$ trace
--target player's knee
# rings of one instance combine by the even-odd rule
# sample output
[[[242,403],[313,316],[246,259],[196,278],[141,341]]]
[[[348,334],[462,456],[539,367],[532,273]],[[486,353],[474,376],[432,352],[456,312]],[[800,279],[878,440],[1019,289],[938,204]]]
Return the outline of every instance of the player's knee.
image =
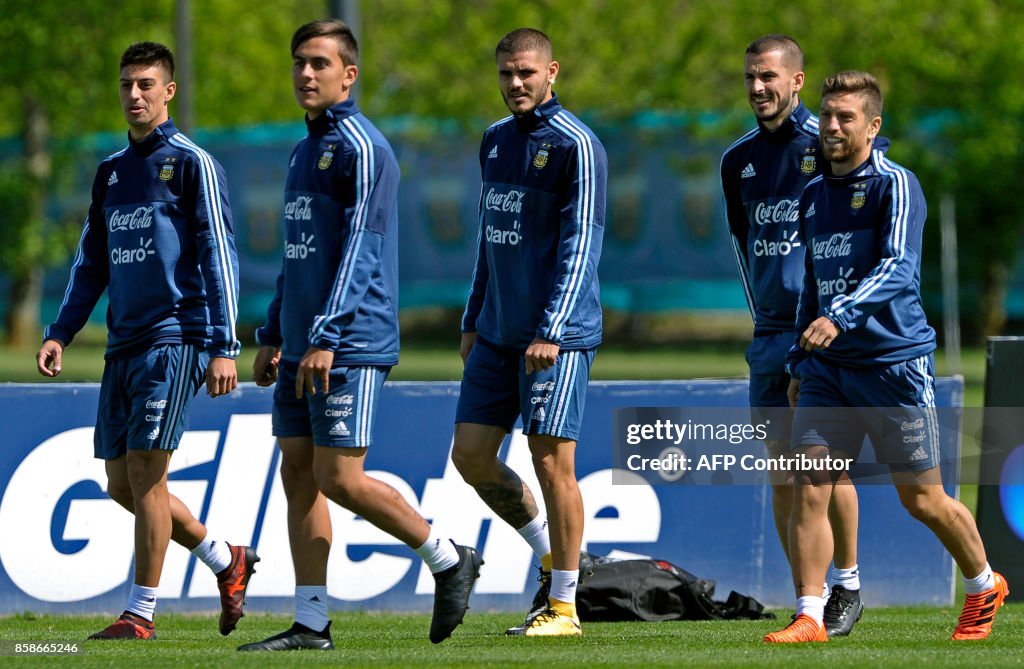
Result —
[[[311,464],[306,460],[298,461],[287,458],[281,458],[280,473],[282,484],[285,494],[289,498],[316,490]]]
[[[130,487],[126,481],[117,481],[117,482],[110,480],[108,483],[107,491],[110,498],[118,504],[130,512],[134,512],[134,502],[132,492]]]
[[[361,477],[339,477],[336,472],[318,469],[314,473],[317,488],[329,499],[347,509],[358,512],[364,497],[362,492],[363,488]]]
[[[911,516],[917,520],[927,525],[932,525],[938,520],[942,510],[942,504],[936,504],[936,500],[931,499],[929,495],[913,492],[901,492],[899,496],[902,504]]]
[[[496,474],[496,462],[495,458],[482,457],[480,452],[466,447],[457,440],[453,446],[452,457],[452,462],[466,483],[473,485],[482,482],[493,480]]]

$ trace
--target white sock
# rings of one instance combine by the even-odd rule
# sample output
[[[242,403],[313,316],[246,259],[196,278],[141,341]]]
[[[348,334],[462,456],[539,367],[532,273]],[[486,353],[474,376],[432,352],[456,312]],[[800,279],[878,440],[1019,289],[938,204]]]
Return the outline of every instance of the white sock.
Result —
[[[987,562],[985,567],[979,575],[973,578],[962,577],[966,594],[977,594],[995,587],[994,575],[990,566]]]
[[[516,530],[530,546],[533,550],[538,558],[541,559],[549,555],[551,551],[547,519],[539,514],[525,526]]]
[[[816,596],[802,596],[797,598],[796,611],[796,615],[806,614],[818,622],[822,623],[825,602],[823,598]]]
[[[577,584],[578,580],[579,570],[564,570],[552,569],[552,578],[549,598],[563,602],[575,604]]]
[[[133,583],[130,592],[129,600],[125,610],[137,615],[151,622],[153,621],[155,611],[157,588],[144,586]]]
[[[230,566],[232,555],[229,547],[226,542],[213,540],[207,536],[202,542],[190,551],[194,555],[207,566],[216,574],[226,569]]]
[[[860,589],[861,585],[859,577],[859,566],[856,564],[849,568],[841,569],[833,565],[831,571],[831,578],[834,585],[838,585],[852,591],[856,591]]]
[[[827,582],[826,580],[826,582],[823,586],[823,590],[822,595],[823,599],[828,600],[829,596],[830,598],[831,591]]]
[[[433,575],[457,565],[459,561],[459,556],[453,542],[449,539],[437,537],[432,527],[430,533],[424,544],[414,550],[426,563]]]
[[[313,586],[296,586],[295,603],[295,621],[317,632],[323,631],[328,623],[328,601],[326,585],[315,585]]]

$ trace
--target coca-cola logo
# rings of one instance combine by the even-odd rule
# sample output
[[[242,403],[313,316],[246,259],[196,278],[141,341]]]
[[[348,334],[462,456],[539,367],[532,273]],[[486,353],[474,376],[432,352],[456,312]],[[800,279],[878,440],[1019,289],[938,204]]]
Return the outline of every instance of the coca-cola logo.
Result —
[[[109,232],[124,231],[142,229],[147,229],[151,227],[153,222],[153,207],[141,206],[130,212],[123,212],[116,210],[111,213],[109,221]]]
[[[493,187],[488,192],[485,199],[485,208],[488,210],[513,213],[517,214],[521,213],[522,204],[525,194],[523,191],[511,190],[506,193],[497,193]]]
[[[850,256],[852,249],[851,243],[852,233],[849,232],[845,233],[836,233],[825,239],[813,241],[813,257],[818,260],[825,259]]]
[[[285,207],[285,220],[311,220],[312,216],[312,210],[311,206],[312,200],[312,196],[299,196],[294,200],[287,203]]]
[[[783,199],[773,204],[764,202],[761,202],[756,206],[754,214],[755,221],[760,227],[769,223],[794,223],[798,221],[799,212],[798,209],[798,200],[792,199]]]

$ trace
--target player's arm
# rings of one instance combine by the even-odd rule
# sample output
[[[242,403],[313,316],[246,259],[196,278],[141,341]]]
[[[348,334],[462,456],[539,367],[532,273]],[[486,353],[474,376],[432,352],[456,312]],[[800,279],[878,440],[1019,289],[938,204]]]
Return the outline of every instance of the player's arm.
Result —
[[[720,167],[720,172],[725,212],[734,256],[747,303],[753,320],[756,308],[753,291],[751,287],[749,258],[747,254],[747,248],[750,226],[742,198],[739,181],[727,151],[723,156]]]
[[[69,281],[56,320],[44,329],[44,344],[37,354],[37,369],[43,376],[56,377],[61,371],[63,349],[71,343],[74,337],[84,326],[99,299],[109,284],[109,260],[107,252],[107,230],[102,207],[106,192],[106,183],[113,169],[110,163],[103,163],[97,173],[92,189],[92,198],[72,265]]]
[[[804,275],[798,302],[796,319],[794,329],[794,343],[787,355],[786,370],[793,379],[799,379],[799,366],[809,355],[810,349],[804,348],[803,338],[807,329],[818,317],[819,303],[816,283],[814,275],[813,253],[804,253]],[[809,197],[811,189],[805,188],[801,196],[799,205],[799,225],[803,239],[811,239],[804,214],[813,200]]]
[[[880,239],[880,261],[857,286],[856,290],[846,295],[835,296],[823,313],[842,331],[862,326],[879,310],[917,279],[923,230],[927,209],[923,194],[915,178],[907,172],[902,172],[890,181],[879,207],[884,217],[879,227]]]
[[[529,372],[532,358],[535,368],[553,365],[552,354],[556,357],[569,319],[583,295],[589,291],[596,277],[602,247],[605,217],[607,174],[607,158],[602,145],[583,134],[567,164],[569,180],[560,202],[560,237],[556,254],[556,271],[553,289],[548,300],[544,315],[535,333],[535,339],[531,345],[534,355],[527,351],[527,369]]]
[[[309,330],[309,347],[299,364],[296,381],[296,394],[316,392],[314,380],[319,379],[324,392],[329,391],[329,373],[333,362],[334,352],[340,344],[343,332],[352,320],[369,287],[372,277],[381,271],[384,242],[387,234],[397,234],[392,228],[397,224],[396,205],[399,176],[397,164],[376,147],[369,147],[375,156],[362,151],[346,152],[345,178],[362,181],[356,190],[359,199],[353,204],[353,215],[349,223],[349,235],[345,237],[327,299]]]
[[[238,301],[238,264],[226,177],[222,168],[213,158],[203,154],[194,164],[194,171],[190,174],[196,192],[194,215],[200,272],[203,278],[212,335],[206,346],[211,359],[206,372],[206,384],[208,396],[215,397],[228,393],[237,386],[237,372],[235,360],[241,349],[236,332]]]
[[[476,257],[471,282],[471,287],[464,312],[461,321],[460,329],[463,334],[460,343],[460,355],[465,363],[470,351],[476,342],[476,323],[484,301],[489,277],[484,232],[485,209],[484,205],[485,161],[487,160],[484,147],[488,144],[485,133],[484,139],[481,143],[479,155],[481,170],[481,191],[479,197],[477,227],[478,232]]]

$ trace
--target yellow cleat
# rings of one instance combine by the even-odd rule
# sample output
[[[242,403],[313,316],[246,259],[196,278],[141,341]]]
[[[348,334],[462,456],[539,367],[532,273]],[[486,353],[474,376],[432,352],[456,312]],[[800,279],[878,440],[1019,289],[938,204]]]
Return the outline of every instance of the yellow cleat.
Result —
[[[999,607],[1003,605],[1004,600],[1009,593],[1008,586],[1004,577],[996,572],[994,575],[995,587],[977,594],[966,595],[964,607],[953,635],[952,640],[977,640],[984,639],[990,634],[996,613]]]
[[[805,614],[800,614],[787,627],[782,630],[766,635],[763,640],[768,643],[790,643],[825,642],[829,641],[825,628],[822,623]]]
[[[518,636],[582,636],[582,631],[578,618],[562,614],[551,608],[548,608],[536,616],[526,625],[520,628],[514,628],[516,632],[509,630],[507,634]]]

